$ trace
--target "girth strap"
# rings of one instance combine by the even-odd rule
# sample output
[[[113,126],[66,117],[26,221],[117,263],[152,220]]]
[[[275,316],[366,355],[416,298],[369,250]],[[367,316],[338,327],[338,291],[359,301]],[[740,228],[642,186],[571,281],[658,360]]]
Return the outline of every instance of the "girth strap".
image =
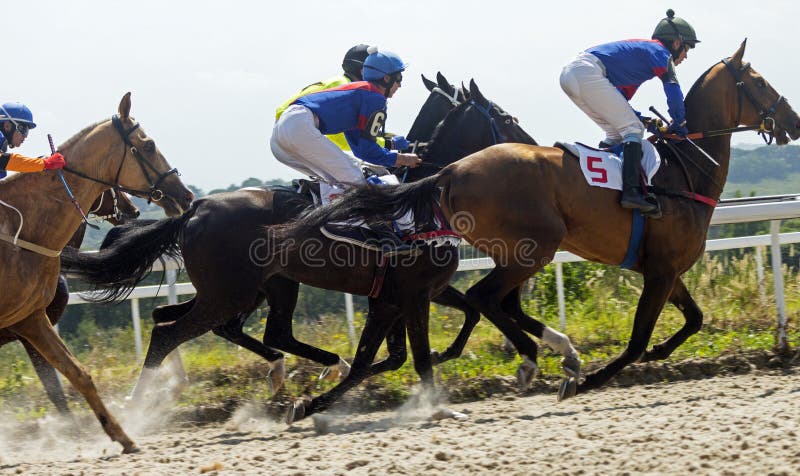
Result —
[[[61,251],[52,250],[35,244],[18,238],[16,240],[11,236],[6,234],[0,233],[0,240],[9,243],[13,245],[44,256],[55,258],[60,257]]]

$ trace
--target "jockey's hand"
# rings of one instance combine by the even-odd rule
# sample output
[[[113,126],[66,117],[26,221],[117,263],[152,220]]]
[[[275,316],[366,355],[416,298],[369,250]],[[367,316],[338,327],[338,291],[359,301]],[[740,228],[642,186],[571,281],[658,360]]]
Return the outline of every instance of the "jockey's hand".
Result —
[[[55,153],[52,155],[44,159],[44,169],[49,170],[58,169],[62,169],[66,165],[64,156],[59,153]]]
[[[411,144],[404,136],[395,136],[391,138],[392,149],[399,151],[406,150],[410,148]]]
[[[686,126],[686,122],[685,120],[679,123],[674,120],[667,130],[667,133],[677,135],[682,137],[686,137],[689,132]]]
[[[396,163],[395,161],[394,167],[406,166],[407,167],[414,168],[418,166],[422,161],[416,154],[398,153]]]
[[[647,131],[651,134],[659,136],[661,132],[660,127],[662,124],[660,120],[648,117],[642,119],[643,124],[644,124]]]

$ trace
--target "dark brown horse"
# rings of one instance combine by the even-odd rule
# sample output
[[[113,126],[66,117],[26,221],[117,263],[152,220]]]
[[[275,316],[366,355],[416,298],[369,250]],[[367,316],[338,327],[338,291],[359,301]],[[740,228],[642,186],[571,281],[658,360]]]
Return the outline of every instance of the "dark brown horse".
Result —
[[[56,371],[36,349],[26,339],[19,339],[15,336],[8,336],[0,339],[0,346],[13,341],[19,340],[24,347],[33,365],[35,371],[40,379],[49,398],[61,414],[69,413],[69,409],[62,385],[57,376]],[[87,213],[92,216],[105,220],[115,226],[129,220],[136,219],[139,215],[139,211],[125,192],[116,192],[113,188],[107,190],[92,204]],[[47,317],[53,325],[57,324],[65,311],[69,298],[69,291],[65,277],[60,275],[57,286],[55,296],[46,309]],[[86,224],[82,222],[78,229],[66,246],[80,247],[86,231]]]
[[[274,365],[281,355],[268,347],[277,347],[297,355],[319,350],[298,342],[292,337],[291,318],[296,300],[298,283],[364,295],[369,294],[373,282],[378,253],[329,241],[316,228],[304,234],[324,244],[315,256],[322,258],[335,248],[354,260],[321,268],[305,266],[299,258],[286,267],[269,267],[254,258],[263,258],[264,226],[287,223],[309,205],[309,201],[293,192],[277,190],[242,190],[199,199],[183,217],[169,218],[121,233],[114,244],[94,255],[66,252],[63,261],[69,272],[84,280],[110,290],[110,299],[121,296],[134,286],[161,252],[180,253],[197,292],[196,297],[182,304],[164,307],[153,315],[158,324],[153,330],[141,378],[134,391],[134,397],[140,397],[166,355],[180,344],[211,330],[263,356]],[[415,365],[427,383],[431,358],[427,340],[427,313],[430,300],[441,293],[457,264],[457,249],[445,249],[443,258],[433,256],[439,249],[424,249],[422,256],[405,266],[391,267],[379,298],[370,299],[370,317],[363,333],[351,374],[331,392],[299,408],[308,414],[323,410],[345,391],[373,373],[398,367],[405,359],[405,331],[411,338]],[[432,138],[429,148],[440,152],[425,159],[438,167],[457,159],[456,154],[478,150],[497,141],[533,141],[510,116],[482,96],[473,82],[470,87],[471,100],[451,110]],[[248,336],[247,340],[235,341],[225,329],[241,330],[240,315],[245,317],[266,299],[271,307],[263,344]],[[391,329],[387,344],[390,349],[390,358],[372,365],[376,351]],[[453,346],[457,355],[475,322],[470,320],[462,339]],[[331,353],[334,359],[325,365],[335,365],[340,358]],[[419,356],[420,349],[425,349],[426,356]]]
[[[497,267],[466,292],[468,300],[490,320],[512,341],[521,354],[535,363],[538,348],[525,332],[540,338],[565,355],[564,367],[569,377],[560,388],[560,398],[600,387],[627,365],[638,360],[663,359],[701,327],[702,313],[680,278],[701,256],[714,207],[686,196],[691,192],[718,200],[726,180],[730,156],[730,134],[696,140],[697,144],[721,164],[716,167],[688,141],[658,148],[663,156],[668,156],[670,166],[661,168],[653,182],[663,192],[659,197],[664,217],[646,222],[643,240],[633,269],[644,276],[644,286],[636,312],[630,341],[624,352],[606,366],[586,375],[578,384],[579,360],[568,339],[528,316],[520,307],[518,286],[551,261],[559,247],[593,261],[618,266],[625,256],[632,227],[632,213],[618,206],[619,192],[587,185],[577,159],[559,148],[508,144],[490,147],[452,164],[436,176],[392,190],[387,188],[355,190],[327,209],[327,220],[345,220],[358,215],[381,219],[400,215],[419,202],[421,194],[430,193],[429,201],[439,198],[446,216],[470,243],[493,258]],[[712,66],[693,86],[685,100],[690,131],[715,131],[746,125],[767,124],[779,145],[800,137],[800,119],[785,99],[742,59],[746,47],[744,42],[732,57]],[[684,313],[685,325],[671,338],[646,350],[659,314],[668,300]]]

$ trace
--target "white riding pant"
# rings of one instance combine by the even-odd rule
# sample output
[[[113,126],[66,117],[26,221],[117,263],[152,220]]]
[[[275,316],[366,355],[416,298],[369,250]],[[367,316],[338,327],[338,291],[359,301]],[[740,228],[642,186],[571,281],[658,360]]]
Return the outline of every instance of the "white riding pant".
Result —
[[[605,68],[600,59],[590,53],[582,52],[571,62],[564,67],[560,76],[560,85],[573,102],[606,132],[605,142],[611,145],[620,144],[625,137],[636,135],[641,141],[645,128],[622,93],[610,82],[606,76]]]
[[[306,175],[319,178],[321,182],[321,190],[324,204],[331,196],[341,192],[346,185],[365,183],[359,160],[347,154],[321,133],[315,115],[305,106],[295,104],[286,109],[274,126],[270,144],[272,152],[277,160]]]

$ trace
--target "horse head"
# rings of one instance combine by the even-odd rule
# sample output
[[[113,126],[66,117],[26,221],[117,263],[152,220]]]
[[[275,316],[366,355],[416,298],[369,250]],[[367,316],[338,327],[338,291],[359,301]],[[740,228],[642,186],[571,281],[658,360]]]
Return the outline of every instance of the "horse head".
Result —
[[[763,76],[753,69],[749,63],[743,61],[746,44],[745,39],[735,53],[730,57],[713,66],[699,79],[686,98],[687,115],[690,115],[688,123],[690,130],[706,130],[727,128],[742,125],[762,125],[767,134],[773,135],[780,146],[800,137],[800,118],[785,98],[772,87]],[[697,94],[706,90],[708,94]],[[707,103],[713,96],[712,102],[716,104]]]
[[[452,109],[437,127],[428,145],[420,154],[427,163],[444,166],[473,153],[495,144],[506,142],[516,142],[536,145],[535,140],[521,128],[516,119],[497,104],[485,98],[473,79],[469,88],[470,99]]]
[[[131,104],[130,91],[122,97],[117,114],[107,125],[109,139],[118,141],[122,148],[121,159],[112,182],[132,195],[155,202],[164,209],[168,215],[178,215],[187,209],[194,197],[192,192],[180,181],[177,169],[171,168],[153,140],[130,115]],[[130,154],[132,160],[126,160]]]
[[[410,142],[419,141],[424,142],[428,141],[437,125],[452,108],[465,101],[466,96],[462,89],[457,89],[447,81],[445,77],[439,72],[437,72],[437,82],[434,82],[421,75],[424,86],[430,91],[430,94],[421,108],[409,132],[406,137]]]

